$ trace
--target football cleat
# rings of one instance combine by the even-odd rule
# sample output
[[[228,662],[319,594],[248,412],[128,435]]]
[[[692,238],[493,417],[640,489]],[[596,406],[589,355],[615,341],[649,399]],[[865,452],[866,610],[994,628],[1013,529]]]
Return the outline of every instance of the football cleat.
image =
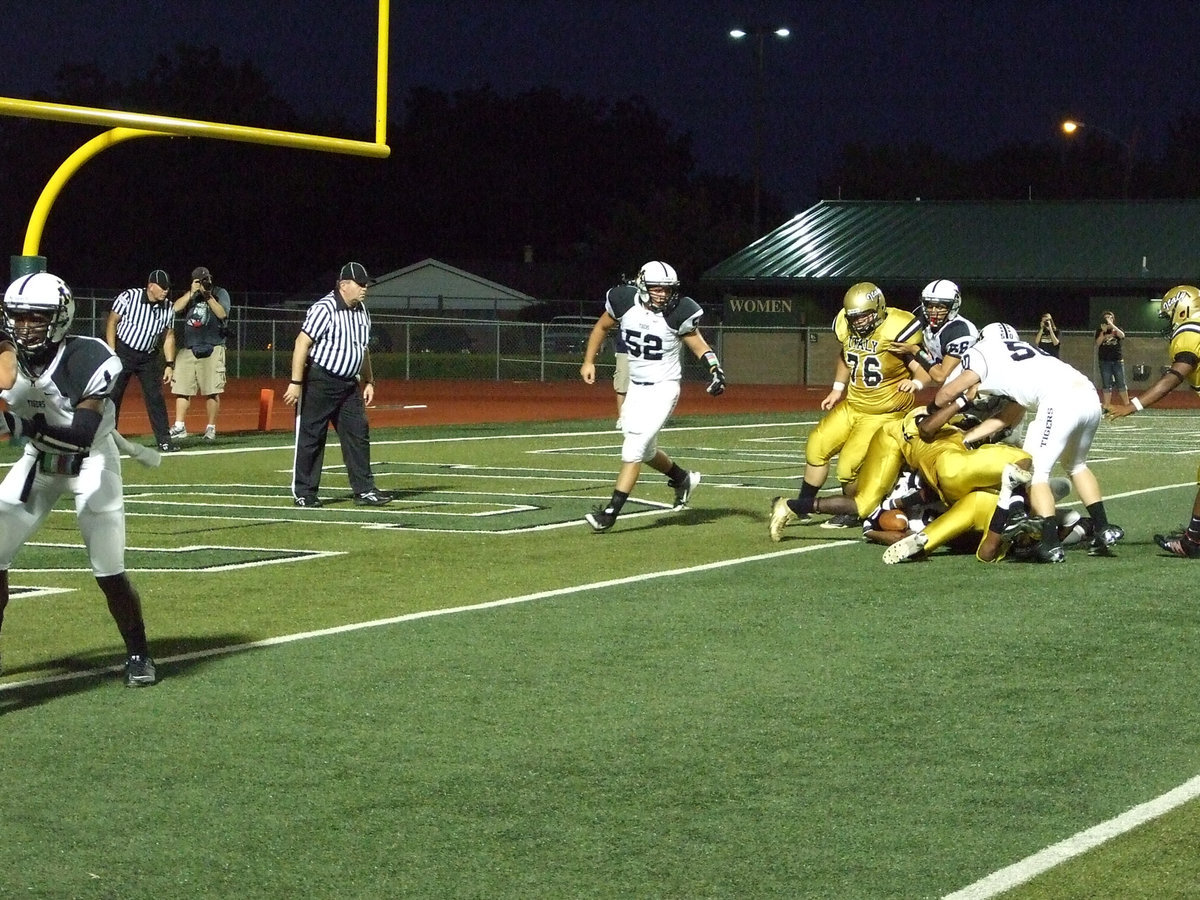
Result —
[[[157,445],[159,453],[167,453],[178,452],[180,448],[174,443],[170,441],[165,442],[161,442]]]
[[[148,656],[132,655],[127,658],[124,669],[126,686],[131,687],[149,686],[156,683],[156,670],[153,660]]]
[[[1022,537],[1035,541],[1040,540],[1045,521],[1039,517],[1030,517],[1023,504],[1012,507],[1007,522],[1001,537],[1010,542]]]
[[[791,510],[786,499],[780,496],[776,496],[772,500],[769,529],[769,534],[772,541],[777,542],[781,541],[783,528],[797,520],[797,516]]]
[[[1032,472],[1014,463],[1009,463],[1004,466],[1001,477],[1002,485],[1012,490],[1020,486],[1029,484],[1032,479]]]
[[[923,532],[915,532],[904,537],[887,547],[883,554],[883,562],[888,565],[896,564],[914,558],[923,552],[929,537]]]
[[[822,523],[820,527],[830,529],[839,529],[852,528],[861,526],[861,520],[854,514],[845,513],[834,515],[829,519]]]
[[[1111,546],[1124,537],[1124,530],[1118,526],[1111,524],[1102,529],[1096,530],[1088,549],[1088,555],[1093,556],[1112,556]]]
[[[680,482],[668,481],[668,484],[673,488],[675,493],[674,502],[674,508],[679,509],[687,505],[692,491],[701,481],[701,473],[694,471],[686,471],[684,478]]]
[[[296,507],[307,508],[317,508],[323,506],[322,502],[317,496],[309,497],[301,496],[294,499],[294,504]]]
[[[1160,548],[1175,556],[1183,558],[1200,558],[1200,543],[1193,542],[1185,534],[1173,535],[1154,534],[1153,540]]]
[[[1038,545],[1036,556],[1037,562],[1042,563],[1061,563],[1065,561],[1066,557],[1064,548],[1061,545],[1052,547],[1048,549]]]
[[[601,507],[597,507],[589,513],[585,515],[585,520],[593,529],[594,533],[602,533],[612,528],[615,523],[617,517],[615,513],[612,513]]]

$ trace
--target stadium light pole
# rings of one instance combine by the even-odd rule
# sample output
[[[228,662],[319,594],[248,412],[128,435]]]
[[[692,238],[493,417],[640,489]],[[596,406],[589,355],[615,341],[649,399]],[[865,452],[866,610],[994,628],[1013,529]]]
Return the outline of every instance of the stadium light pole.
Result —
[[[759,235],[761,227],[761,193],[763,137],[765,110],[764,100],[765,90],[764,58],[766,36],[771,34],[782,40],[790,37],[790,31],[787,27],[758,25],[748,29],[736,28],[729,32],[730,37],[736,41],[753,38],[755,81],[755,113],[754,136],[753,181],[753,216],[755,237]]]
[[[1068,119],[1062,122],[1061,129],[1065,135],[1072,136],[1081,129],[1089,129],[1105,136],[1121,147],[1124,153],[1125,163],[1123,181],[1123,198],[1128,199],[1130,194],[1131,181],[1135,143],[1137,135],[1136,130],[1129,140],[1124,140],[1111,131],[1099,126],[1092,125],[1081,121]]]

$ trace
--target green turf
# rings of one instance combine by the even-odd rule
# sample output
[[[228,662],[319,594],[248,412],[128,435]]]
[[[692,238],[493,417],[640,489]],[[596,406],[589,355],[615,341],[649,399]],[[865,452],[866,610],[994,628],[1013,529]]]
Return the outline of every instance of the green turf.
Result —
[[[805,428],[807,416],[680,419],[660,440],[665,449],[705,473],[690,510],[668,511],[672,491],[651,473],[612,532],[594,536],[579,517],[612,490],[619,436],[600,423],[377,431],[373,456],[381,485],[401,493],[385,510],[354,507],[332,440],[319,510],[294,510],[286,489],[291,450],[278,436],[224,435],[215,448],[192,446],[151,471],[126,462],[130,561],[164,679],[153,689],[125,690],[115,674],[87,674],[120,663],[120,643],[90,575],[69,508],[56,513],[14,566],[13,584],[69,590],[14,598],[5,617],[1,821],[6,823],[0,897],[940,897],[1182,784],[1200,771],[1200,610],[1194,602],[1195,565],[1161,556],[1150,534],[1182,525],[1195,492],[1195,418],[1151,414],[1101,428],[1093,466],[1128,537],[1111,560],[1071,552],[1066,566],[986,565],[950,554],[891,568],[853,534],[794,526],[777,545],[765,537],[768,498],[795,490]],[[1014,890],[1013,897],[1193,896],[1200,872],[1192,851],[1200,821],[1193,803]]]

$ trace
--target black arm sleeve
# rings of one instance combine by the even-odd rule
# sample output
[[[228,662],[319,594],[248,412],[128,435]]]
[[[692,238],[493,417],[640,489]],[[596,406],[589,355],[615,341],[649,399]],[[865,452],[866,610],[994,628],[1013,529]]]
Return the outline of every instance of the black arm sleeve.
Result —
[[[72,422],[69,426],[51,425],[47,423],[43,414],[39,413],[32,418],[33,433],[31,436],[50,446],[67,453],[82,452],[89,449],[102,422],[102,416],[99,412],[89,409],[78,409],[75,413]]]

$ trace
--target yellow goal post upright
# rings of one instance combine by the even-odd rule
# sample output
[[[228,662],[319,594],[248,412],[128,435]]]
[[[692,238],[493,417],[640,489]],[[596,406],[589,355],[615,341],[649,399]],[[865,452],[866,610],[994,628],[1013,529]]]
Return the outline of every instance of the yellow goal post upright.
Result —
[[[0,97],[0,115],[109,126],[109,130],[88,141],[62,163],[43,189],[35,205],[26,233],[22,253],[10,258],[10,279],[15,280],[27,274],[46,271],[46,260],[39,252],[44,226],[53,205],[66,183],[86,162],[107,148],[134,138],[187,136],[210,138],[376,158],[388,158],[391,148],[386,144],[389,11],[390,0],[378,0],[378,39],[376,89],[375,140],[371,142],[180,118]]]

